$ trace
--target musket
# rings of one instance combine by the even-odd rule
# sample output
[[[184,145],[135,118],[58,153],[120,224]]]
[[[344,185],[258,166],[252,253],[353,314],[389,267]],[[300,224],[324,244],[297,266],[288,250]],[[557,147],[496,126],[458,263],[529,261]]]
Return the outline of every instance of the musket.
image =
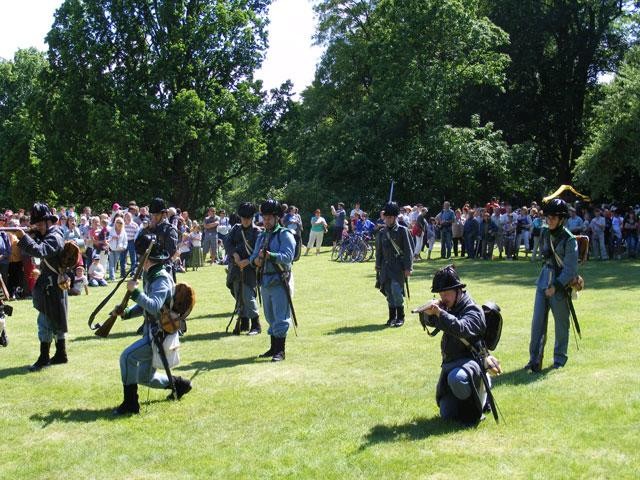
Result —
[[[236,301],[232,315],[225,329],[225,333],[228,333],[228,330],[236,314],[238,315],[236,327],[233,329],[240,332],[241,320],[241,313],[244,308],[244,300],[243,296],[244,292],[244,270],[240,269],[241,276],[240,285],[239,291],[236,292]]]
[[[105,338],[108,336],[116,320],[119,313],[124,311],[131,296],[131,292],[127,290],[122,302],[111,312],[109,318],[101,325],[96,325],[95,334],[100,337]],[[142,275],[144,266],[150,254],[152,249],[156,242],[154,238],[150,243],[144,254],[140,260],[132,280],[139,280]]]
[[[168,378],[169,384],[171,390],[171,394],[174,400],[178,399],[175,385],[168,362],[164,348],[163,344],[163,340],[160,339],[161,333],[164,331],[158,326],[158,331],[152,335],[153,340],[155,344],[158,349],[158,353],[164,368],[166,374]]]
[[[27,233],[33,230],[33,228],[29,227],[0,227],[0,231],[10,232],[21,231]]]
[[[113,296],[122,284],[131,274],[133,271],[133,267],[124,277],[119,280],[115,287],[101,302],[94,310],[91,314],[88,321],[88,325],[91,330],[95,330],[99,328],[101,324],[92,325],[94,320],[97,315],[101,310],[109,301]]]
[[[407,293],[408,300],[409,298],[410,300],[410,295],[409,284],[408,277],[405,276],[404,281]]]

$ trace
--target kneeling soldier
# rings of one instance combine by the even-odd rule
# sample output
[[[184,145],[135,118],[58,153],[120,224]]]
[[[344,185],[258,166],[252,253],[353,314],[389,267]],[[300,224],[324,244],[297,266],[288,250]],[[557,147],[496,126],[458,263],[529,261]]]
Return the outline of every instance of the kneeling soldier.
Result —
[[[163,266],[169,255],[159,245],[155,244],[143,266],[144,290],[140,291],[136,280],[128,281],[127,288],[136,304],[120,313],[124,320],[144,314],[143,337],[125,349],[120,358],[120,366],[124,392],[124,401],[114,410],[114,414],[119,415],[132,413],[137,414],[140,408],[137,392],[138,383],[154,388],[171,389],[169,379],[166,374],[157,372],[152,365],[152,343],[155,336],[160,335],[162,341],[164,336],[160,324],[161,310],[163,306],[169,306],[175,290],[175,285],[171,276]],[[192,389],[190,381],[181,377],[172,377],[178,400]],[[142,234],[136,240],[136,249],[139,255],[143,255],[155,237],[149,234]],[[170,394],[168,398],[172,399],[174,394]]]
[[[442,368],[436,391],[436,399],[442,418],[461,421],[466,424],[472,424],[480,421],[487,399],[487,394],[482,378],[482,368],[474,358],[468,345],[473,345],[484,337],[486,327],[485,318],[482,308],[476,304],[465,290],[466,285],[461,282],[453,266],[449,265],[437,271],[432,282],[432,293],[439,293],[440,301],[434,300],[419,309],[421,324],[433,327],[443,332],[441,343]]]

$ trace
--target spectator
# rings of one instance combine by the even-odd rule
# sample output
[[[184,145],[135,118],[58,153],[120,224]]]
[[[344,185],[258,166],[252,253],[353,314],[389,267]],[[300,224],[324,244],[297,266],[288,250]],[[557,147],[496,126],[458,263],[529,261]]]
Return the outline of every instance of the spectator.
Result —
[[[627,248],[627,254],[629,258],[635,258],[637,253],[638,247],[639,223],[638,225],[637,217],[634,211],[630,211],[623,225],[623,231],[625,235],[625,239]]]
[[[426,225],[426,229],[424,233],[424,238],[426,238],[426,246],[428,246],[428,255],[427,260],[431,260],[431,255],[436,239],[436,226],[437,222],[435,217],[431,217]]]
[[[566,227],[572,234],[577,235],[582,234],[583,224],[583,219],[577,215],[575,208],[569,206],[569,211],[570,215],[568,219],[567,218],[567,223]]]
[[[465,244],[465,250],[468,258],[474,259],[476,255],[475,242],[476,239],[479,235],[479,231],[480,231],[478,223],[475,221],[474,216],[475,214],[473,209],[470,209],[467,214],[467,218],[463,226],[463,237]]]
[[[135,247],[135,240],[140,230],[140,228],[134,220],[131,212],[127,211],[124,216],[124,227],[127,239],[127,246],[126,250],[122,252],[120,260],[121,268],[123,275],[125,274],[126,260],[127,253],[129,256],[129,260],[132,270],[135,270],[137,263],[137,255]]]
[[[100,254],[96,252],[92,258],[92,262],[89,268],[88,273],[89,278],[88,280],[89,286],[93,287],[102,286],[107,286],[107,283],[105,279],[105,271],[104,267],[100,261]]]
[[[115,270],[116,264],[121,258],[121,254],[127,250],[127,235],[124,226],[124,220],[120,217],[116,217],[114,223],[114,224],[109,233],[108,242],[108,249],[109,281],[115,281]],[[126,269],[121,264],[121,275],[123,278],[126,274]]]
[[[620,210],[616,208],[613,212],[612,225],[611,229],[612,233],[612,250],[616,259],[621,259],[622,249],[622,235],[623,219],[621,215]]]
[[[504,220],[502,215],[506,213],[506,209],[502,208],[498,205],[494,205],[492,208],[491,218],[493,222],[496,226],[497,230],[495,234],[495,240],[498,251],[498,258],[501,259],[503,258],[504,247],[503,228]]]
[[[217,247],[218,237],[217,230],[219,225],[220,217],[216,215],[216,209],[213,207],[209,207],[204,222],[203,245],[202,243],[203,253],[203,263],[206,259],[207,252],[210,254],[210,263],[214,263],[217,259]]]
[[[443,210],[435,217],[439,226],[441,234],[441,258],[450,258],[452,246],[452,225],[455,220],[455,216],[454,212],[450,207],[450,202],[446,201],[443,204]]]
[[[346,213],[344,209],[344,205],[341,201],[337,205],[337,209],[331,204],[331,212],[334,217],[333,238],[333,249],[335,249],[338,242],[342,240],[344,225],[345,225]]]
[[[541,255],[540,248],[540,236],[542,228],[544,224],[543,217],[538,214],[538,210],[535,208],[531,208],[532,222],[532,227],[533,247],[532,252],[531,261],[535,261],[538,260],[538,255]]]
[[[194,271],[197,271],[199,267],[203,266],[202,236],[200,226],[197,221],[193,220],[191,231],[189,234],[189,238],[191,245],[191,260],[190,265]]]
[[[512,215],[507,215],[506,220],[503,226],[503,233],[505,253],[508,260],[513,260],[515,257],[515,251],[516,247],[515,243],[516,237],[516,228],[514,224]]]
[[[320,248],[322,244],[324,234],[328,231],[328,226],[326,221],[321,215],[321,210],[316,208],[314,215],[311,219],[311,226],[309,238],[308,243],[306,249],[305,255],[308,255],[310,249],[312,249],[315,244],[316,250],[316,255],[320,254]]]
[[[465,255],[464,254],[463,227],[462,213],[460,209],[455,209],[455,219],[452,224],[452,234],[453,248],[454,256],[458,258],[458,250],[459,244],[461,249],[461,256]]]
[[[602,211],[597,207],[594,212],[594,218],[590,221],[590,226],[593,238],[592,247],[592,252],[595,258],[596,256],[601,260],[608,260],[607,248],[605,241],[605,237],[606,219],[601,215]]]
[[[76,296],[81,295],[83,290],[88,291],[86,290],[89,283],[85,275],[85,271],[83,266],[77,265],[75,271],[75,275],[73,279],[71,287],[69,291],[69,295]]]
[[[11,252],[11,240],[8,234],[4,231],[0,231],[0,274],[3,279],[8,283],[8,275]],[[5,215],[0,215],[0,227],[6,227],[6,219]]]
[[[498,228],[491,219],[489,211],[485,210],[483,214],[483,220],[480,226],[481,248],[481,257],[486,260],[492,260],[492,256],[495,243],[495,234]]]
[[[529,244],[530,236],[530,232],[532,220],[526,207],[522,207],[516,223],[516,237],[515,254],[514,259],[517,259],[520,248],[520,244],[523,243],[525,248],[525,258],[527,258],[530,250]]]
[[[9,232],[9,237],[11,244],[11,253],[9,259],[8,277],[6,285],[11,298],[22,298],[25,289],[24,280],[24,276],[22,264],[22,257],[21,250],[18,246],[18,238],[13,233]],[[8,227],[18,227],[18,222],[15,218],[9,221]]]

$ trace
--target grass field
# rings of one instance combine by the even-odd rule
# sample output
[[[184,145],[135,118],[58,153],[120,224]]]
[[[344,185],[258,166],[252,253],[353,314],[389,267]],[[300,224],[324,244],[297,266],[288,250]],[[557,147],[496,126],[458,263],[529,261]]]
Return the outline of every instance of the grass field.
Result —
[[[286,361],[276,364],[254,358],[268,348],[268,335],[234,337],[223,332],[234,304],[224,285],[224,268],[212,265],[179,277],[195,286],[199,298],[182,345],[182,362],[175,372],[193,379],[194,389],[178,403],[165,402],[166,391],[141,388],[141,415],[114,419],[110,412],[122,398],[118,360],[120,352],[136,339],[137,320],[117,323],[108,339],[97,339],[87,326],[88,315],[110,289],[91,289],[89,296],[70,298],[69,363],[29,374],[26,367],[38,356],[35,315],[29,301],[13,302],[15,311],[8,324],[10,346],[0,350],[1,429],[4,447],[0,467],[0,478],[140,479],[211,478],[407,479],[422,478],[640,478],[640,376],[638,372],[638,307],[640,262],[591,262],[582,269],[587,285],[576,306],[584,335],[578,352],[572,335],[567,367],[537,375],[525,374],[535,281],[539,267],[527,261],[507,262],[458,261],[458,270],[476,301],[495,300],[503,309],[505,324],[498,352],[505,374],[495,380],[494,392],[505,421],[497,426],[489,417],[476,428],[464,429],[439,419],[434,397],[440,362],[439,339],[428,338],[414,316],[400,329],[383,328],[387,313],[385,298],[374,288],[373,264],[337,264],[329,261],[327,249],[319,256],[303,257],[295,266],[295,304],[300,324],[298,337],[288,336]],[[444,260],[417,263],[411,282],[411,308],[428,301],[431,276]],[[545,362],[552,363],[552,322]]]

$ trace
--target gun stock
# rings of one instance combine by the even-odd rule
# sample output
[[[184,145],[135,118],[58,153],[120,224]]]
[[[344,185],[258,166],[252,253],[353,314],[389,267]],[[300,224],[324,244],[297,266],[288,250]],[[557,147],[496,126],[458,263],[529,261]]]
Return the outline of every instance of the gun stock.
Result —
[[[119,306],[111,312],[109,317],[104,324],[98,326],[95,331],[95,335],[105,339],[108,336],[118,316],[119,312],[123,312],[127,305],[132,294],[127,290],[123,299]],[[144,265],[150,254],[152,249],[155,244],[155,240],[152,240],[149,245],[143,256],[140,260],[132,280],[139,280],[143,272]]]

